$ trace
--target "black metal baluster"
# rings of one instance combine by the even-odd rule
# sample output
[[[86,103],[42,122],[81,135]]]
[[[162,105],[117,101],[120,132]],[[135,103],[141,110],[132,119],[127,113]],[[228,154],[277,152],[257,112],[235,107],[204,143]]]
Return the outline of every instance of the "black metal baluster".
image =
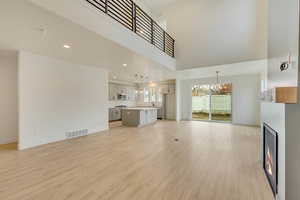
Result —
[[[85,0],[90,4],[96,8],[96,9],[105,13],[112,18],[120,23],[124,26],[137,34],[148,42],[155,46],[166,53],[166,54],[170,56],[175,57],[175,40],[159,25],[144,11],[137,5],[131,0]]]
[[[164,30],[163,35],[163,51],[166,52],[166,43],[165,36],[166,32]]]
[[[105,0],[105,13],[108,13],[108,0]]]
[[[175,40],[173,40],[173,59],[175,56]]]
[[[154,23],[152,19],[151,20],[151,44],[154,44]]]
[[[132,29],[136,34],[136,7],[135,3],[132,2]]]

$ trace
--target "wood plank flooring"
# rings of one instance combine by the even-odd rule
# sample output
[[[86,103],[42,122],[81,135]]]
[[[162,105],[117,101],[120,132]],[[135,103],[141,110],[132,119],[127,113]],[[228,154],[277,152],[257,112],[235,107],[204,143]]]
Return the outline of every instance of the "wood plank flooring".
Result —
[[[160,121],[153,125],[140,128],[117,127],[103,133],[51,144],[20,152],[13,150],[0,150],[0,199],[7,200],[273,200],[272,194],[265,177],[259,159],[259,128],[236,126],[228,124],[197,122],[184,122]]]
[[[18,148],[18,144],[16,143],[11,143],[9,144],[3,144],[5,145],[1,144],[0,145],[0,151],[4,151],[4,150],[8,151],[15,150]]]

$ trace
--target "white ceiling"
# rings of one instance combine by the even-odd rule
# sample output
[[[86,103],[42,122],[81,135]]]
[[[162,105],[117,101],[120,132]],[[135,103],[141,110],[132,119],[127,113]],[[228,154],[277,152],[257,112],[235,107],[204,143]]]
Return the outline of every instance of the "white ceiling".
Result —
[[[146,6],[154,13],[159,16],[161,15],[164,9],[165,9],[173,3],[179,1],[185,1],[183,0],[138,0],[141,2],[145,4],[145,6]]]
[[[80,64],[102,67],[109,70],[111,80],[115,75],[118,80],[134,82],[136,79],[134,75],[137,73],[149,77],[147,81],[157,81],[164,80],[165,75],[169,72],[166,68],[141,56],[102,37],[95,33],[88,31],[82,27],[42,9],[24,0],[11,0],[0,2],[0,49],[9,50],[23,50],[42,55],[49,56]],[[65,43],[72,46],[71,50],[62,47]],[[122,67],[125,62],[128,67]]]
[[[180,0],[164,10],[163,15],[167,22],[167,31],[176,38],[176,48],[177,70],[228,64],[254,60],[265,59],[267,55],[267,0],[184,0]]]
[[[167,21],[167,32],[171,34],[176,40],[176,50],[177,70],[178,70],[228,64],[254,60],[265,59],[267,56],[267,0],[172,0],[140,0],[154,12],[159,14],[161,19]]]

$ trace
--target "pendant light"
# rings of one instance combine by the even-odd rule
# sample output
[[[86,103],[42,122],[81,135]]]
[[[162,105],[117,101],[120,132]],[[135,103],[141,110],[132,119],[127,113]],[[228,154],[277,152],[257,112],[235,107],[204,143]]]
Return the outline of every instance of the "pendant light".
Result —
[[[219,77],[220,71],[216,71],[216,84],[215,84],[212,86],[211,87],[212,90],[217,91],[220,83],[220,81]]]
[[[219,75],[220,71],[216,71],[217,80],[217,84],[219,84]]]

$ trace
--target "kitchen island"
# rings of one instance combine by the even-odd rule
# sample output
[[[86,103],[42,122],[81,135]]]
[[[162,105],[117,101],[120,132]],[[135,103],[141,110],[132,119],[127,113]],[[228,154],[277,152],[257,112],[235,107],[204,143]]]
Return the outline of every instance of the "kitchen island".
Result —
[[[132,108],[126,108],[122,109],[122,124],[125,126],[132,126],[139,127],[154,123],[157,121],[157,112],[158,108],[148,107],[136,107]]]

